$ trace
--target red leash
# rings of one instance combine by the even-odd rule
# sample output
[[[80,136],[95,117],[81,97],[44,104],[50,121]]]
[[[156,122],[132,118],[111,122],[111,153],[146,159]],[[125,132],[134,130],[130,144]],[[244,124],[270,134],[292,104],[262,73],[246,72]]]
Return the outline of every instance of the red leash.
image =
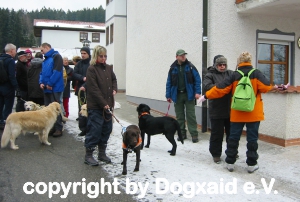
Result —
[[[168,114],[170,107],[171,103],[169,103],[167,113],[166,112],[165,116],[168,116]]]

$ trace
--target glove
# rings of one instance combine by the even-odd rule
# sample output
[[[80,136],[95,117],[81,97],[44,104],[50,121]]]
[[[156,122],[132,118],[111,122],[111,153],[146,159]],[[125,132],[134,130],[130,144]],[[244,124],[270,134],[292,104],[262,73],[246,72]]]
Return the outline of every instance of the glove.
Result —
[[[18,90],[17,88],[15,97],[20,98],[21,98],[21,93],[19,89]]]
[[[206,100],[205,95],[203,95],[198,99],[197,104],[199,104],[205,101]]]
[[[170,104],[172,101],[172,99],[171,98],[167,98],[167,100]]]

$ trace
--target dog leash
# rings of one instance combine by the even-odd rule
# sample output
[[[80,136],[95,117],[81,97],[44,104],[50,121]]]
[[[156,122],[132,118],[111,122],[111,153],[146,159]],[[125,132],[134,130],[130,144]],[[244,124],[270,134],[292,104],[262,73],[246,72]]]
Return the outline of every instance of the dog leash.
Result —
[[[127,127],[124,127],[112,112],[110,109],[107,109],[107,110],[115,119],[121,126],[122,128],[121,134],[123,137],[124,132],[125,132]]]
[[[167,113],[166,112],[165,116],[168,116],[169,111],[171,103],[170,102],[168,106]]]

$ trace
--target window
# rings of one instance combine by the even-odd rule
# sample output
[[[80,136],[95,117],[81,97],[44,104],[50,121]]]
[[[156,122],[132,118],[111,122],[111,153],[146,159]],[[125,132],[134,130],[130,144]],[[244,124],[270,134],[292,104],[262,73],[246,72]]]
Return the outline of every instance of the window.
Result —
[[[80,32],[80,42],[82,42],[84,40],[88,40],[88,32]]]
[[[271,84],[284,84],[288,83],[289,55],[289,46],[287,45],[277,44],[259,43],[258,46],[258,64],[257,69],[258,69],[270,80]]]
[[[278,30],[277,28],[272,31],[265,31],[257,30],[257,67],[270,81],[271,85],[278,84],[276,85],[290,83],[293,85],[294,81],[294,68],[293,48],[295,44],[294,40],[295,40],[295,33],[284,33]]]
[[[113,43],[113,39],[114,29],[114,24],[111,24],[110,27],[110,43]]]
[[[109,27],[106,27],[106,46],[109,45]]]
[[[100,42],[100,33],[92,33],[92,42]]]

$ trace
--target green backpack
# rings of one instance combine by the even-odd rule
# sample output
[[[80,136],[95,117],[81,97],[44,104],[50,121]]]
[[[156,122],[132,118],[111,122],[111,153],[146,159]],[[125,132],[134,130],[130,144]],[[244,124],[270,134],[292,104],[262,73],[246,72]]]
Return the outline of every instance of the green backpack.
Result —
[[[255,105],[256,99],[256,98],[252,85],[251,81],[249,77],[251,74],[255,69],[253,69],[248,72],[248,75],[244,75],[243,71],[237,70],[242,76],[237,85],[234,93],[232,99],[231,107],[232,109],[242,111],[249,112],[253,111]]]

